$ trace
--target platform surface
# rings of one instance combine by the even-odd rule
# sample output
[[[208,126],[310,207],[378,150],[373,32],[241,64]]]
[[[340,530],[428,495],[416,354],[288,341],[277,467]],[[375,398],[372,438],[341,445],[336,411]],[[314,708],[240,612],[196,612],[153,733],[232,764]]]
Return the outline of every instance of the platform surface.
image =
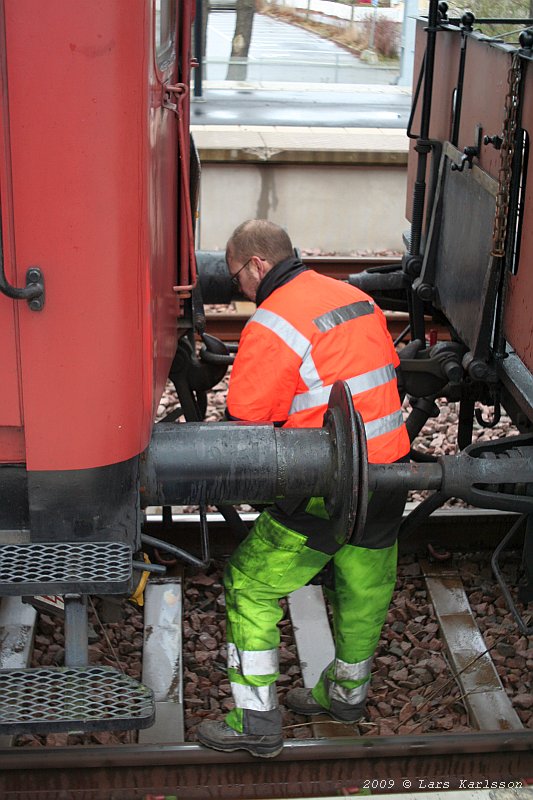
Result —
[[[406,166],[409,142],[404,129],[334,127],[330,128],[307,126],[193,125],[191,129],[202,163],[243,163],[318,164],[376,166]]]

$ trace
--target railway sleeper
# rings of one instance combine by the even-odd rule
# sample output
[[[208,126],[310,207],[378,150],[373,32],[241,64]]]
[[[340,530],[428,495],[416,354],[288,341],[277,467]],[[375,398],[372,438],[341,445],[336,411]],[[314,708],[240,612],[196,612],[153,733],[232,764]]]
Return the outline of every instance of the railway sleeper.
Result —
[[[506,731],[523,729],[522,723],[505,691],[487,646],[476,622],[459,573],[456,569],[440,562],[432,563],[424,559],[420,563],[427,589],[449,656],[450,667],[459,685],[473,725],[480,730],[497,730]]]
[[[472,728],[481,731],[523,731],[523,725],[504,689],[488,647],[478,626],[463,585],[459,569],[455,564],[433,563],[424,558],[418,561],[448,655],[450,674],[460,687],[461,697],[468,712]],[[313,688],[323,669],[335,657],[334,644],[322,588],[315,585],[308,585],[292,593],[288,598],[288,602],[301,669],[304,688]],[[313,727],[314,737],[328,736],[332,738],[357,735],[353,729],[321,717]],[[322,647],[315,647],[318,639]]]

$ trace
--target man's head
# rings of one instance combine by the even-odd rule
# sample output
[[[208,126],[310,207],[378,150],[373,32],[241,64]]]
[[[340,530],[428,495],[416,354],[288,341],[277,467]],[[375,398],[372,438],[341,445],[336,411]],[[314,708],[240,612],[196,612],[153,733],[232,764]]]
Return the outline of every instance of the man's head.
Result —
[[[253,219],[243,223],[236,228],[228,241],[226,249],[226,261],[229,273],[241,292],[251,300],[255,300],[258,286],[265,275],[278,263],[294,255],[292,244],[288,235],[283,228],[267,220]]]

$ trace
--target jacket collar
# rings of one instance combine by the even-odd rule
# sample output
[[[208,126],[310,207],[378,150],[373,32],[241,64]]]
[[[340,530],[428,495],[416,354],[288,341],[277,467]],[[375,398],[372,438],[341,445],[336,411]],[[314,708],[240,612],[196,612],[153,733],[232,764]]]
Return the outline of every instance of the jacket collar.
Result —
[[[302,272],[308,269],[297,257],[291,257],[278,263],[267,273],[258,286],[256,294],[256,305],[259,306],[277,289],[290,281]]]

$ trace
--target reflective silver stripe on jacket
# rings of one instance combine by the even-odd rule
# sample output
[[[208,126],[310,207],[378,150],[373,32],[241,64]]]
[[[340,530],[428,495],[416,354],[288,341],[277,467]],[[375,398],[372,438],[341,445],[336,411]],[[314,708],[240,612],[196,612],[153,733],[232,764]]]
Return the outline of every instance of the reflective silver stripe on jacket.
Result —
[[[386,384],[396,378],[395,368],[391,363],[386,366],[346,379],[352,394],[357,394]],[[293,413],[315,407],[327,404],[332,387],[331,385],[311,389],[307,392],[295,396],[291,405],[289,413]]]
[[[300,367],[300,374],[303,380],[309,388],[322,384],[321,380],[311,355],[311,342],[290,323],[278,314],[265,309],[258,309],[248,322],[255,322],[262,325],[270,330],[274,333],[291,349],[302,359],[302,363]]]
[[[403,423],[403,418],[402,413],[400,410],[378,419],[365,423],[365,431],[367,440],[371,439],[400,428]]]
[[[304,357],[299,371],[302,379],[309,389],[313,389],[318,386],[322,385],[322,381],[315,366],[309,347],[309,350]]]
[[[345,306],[334,309],[312,320],[316,326],[321,332],[325,332],[339,325],[356,318],[374,313],[375,307],[373,302],[364,300],[356,302]]]
[[[234,700],[237,707],[250,710],[261,711],[271,711],[278,707],[277,695],[275,683],[268,686],[259,687],[243,685],[231,682],[231,689]]]
[[[277,314],[268,310],[262,309],[258,309],[251,318],[248,324],[255,322],[262,325],[270,330],[278,336],[296,353],[303,359],[311,345],[310,341],[304,336],[286,320]]]
[[[349,663],[337,658],[333,661],[335,680],[340,681],[347,680],[358,681],[370,677],[371,666],[373,657],[371,656],[365,660],[357,663]]]
[[[259,651],[239,650],[234,643],[227,643],[227,657],[228,667],[237,670],[244,676],[259,676],[275,674],[279,671],[279,657],[277,648]]]

